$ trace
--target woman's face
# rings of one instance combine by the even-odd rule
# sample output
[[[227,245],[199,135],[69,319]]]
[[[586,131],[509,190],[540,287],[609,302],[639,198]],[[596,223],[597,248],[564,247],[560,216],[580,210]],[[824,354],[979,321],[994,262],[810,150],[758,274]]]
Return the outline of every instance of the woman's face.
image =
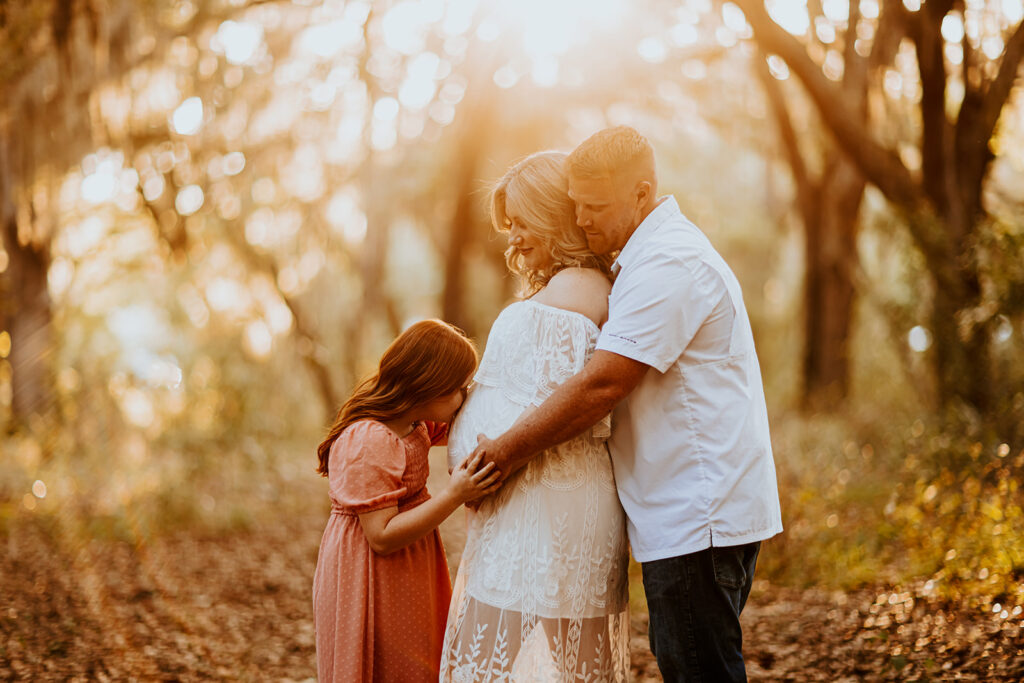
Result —
[[[553,259],[551,254],[538,235],[530,230],[518,216],[510,214],[508,218],[510,222],[508,238],[508,244],[516,250],[522,257],[525,268],[532,271],[542,271],[548,268],[552,263]]]

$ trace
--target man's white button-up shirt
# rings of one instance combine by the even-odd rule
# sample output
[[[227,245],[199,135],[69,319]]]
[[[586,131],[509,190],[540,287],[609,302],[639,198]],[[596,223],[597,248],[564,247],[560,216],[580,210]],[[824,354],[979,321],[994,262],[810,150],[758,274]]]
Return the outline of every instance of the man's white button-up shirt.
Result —
[[[633,233],[612,267],[617,274],[609,299],[609,317],[601,332],[596,348],[625,356],[651,366],[641,383],[614,411],[610,446],[619,496],[628,517],[628,530],[634,559],[644,562],[687,554],[715,546],[733,546],[767,539],[783,530],[762,380],[749,321],[736,277],[703,233],[681,213],[674,197],[665,197]]]

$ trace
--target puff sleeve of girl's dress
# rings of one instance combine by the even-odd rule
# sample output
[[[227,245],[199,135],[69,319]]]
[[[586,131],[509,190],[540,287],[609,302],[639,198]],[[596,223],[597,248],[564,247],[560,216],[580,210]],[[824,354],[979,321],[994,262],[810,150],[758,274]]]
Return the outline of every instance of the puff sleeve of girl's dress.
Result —
[[[424,421],[424,426],[426,427],[431,446],[443,446],[447,445],[449,429],[448,423],[440,422]]]
[[[407,494],[407,488],[401,483],[406,467],[406,454],[404,442],[384,425],[373,420],[362,420],[351,425],[345,429],[332,446],[330,455],[329,476],[330,495],[335,506],[356,514],[361,514],[396,506],[399,500]]]

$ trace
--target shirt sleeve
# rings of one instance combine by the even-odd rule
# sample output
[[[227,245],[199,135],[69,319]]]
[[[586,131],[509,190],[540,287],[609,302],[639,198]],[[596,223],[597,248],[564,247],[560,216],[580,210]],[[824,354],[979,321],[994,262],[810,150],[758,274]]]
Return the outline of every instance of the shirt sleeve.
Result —
[[[728,293],[722,277],[710,266],[699,260],[685,260],[669,255],[657,254],[620,273],[614,285],[609,300],[609,317],[600,334],[596,348],[616,353],[648,365],[663,373],[680,357],[716,306]]]
[[[401,441],[385,425],[364,419],[349,426],[332,445],[329,468],[329,485],[331,498],[341,507],[357,514],[365,513],[396,506],[408,490],[401,484],[406,466],[405,448]]]

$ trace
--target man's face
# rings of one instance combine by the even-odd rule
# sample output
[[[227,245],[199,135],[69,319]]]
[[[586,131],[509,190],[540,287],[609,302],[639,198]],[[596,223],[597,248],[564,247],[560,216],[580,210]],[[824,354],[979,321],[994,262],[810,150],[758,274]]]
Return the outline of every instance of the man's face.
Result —
[[[576,206],[576,222],[584,232],[590,249],[597,254],[606,254],[621,249],[637,226],[635,220],[638,214],[638,206],[637,197],[626,188],[618,187],[611,177],[589,178],[575,178],[569,177],[569,194]]]

